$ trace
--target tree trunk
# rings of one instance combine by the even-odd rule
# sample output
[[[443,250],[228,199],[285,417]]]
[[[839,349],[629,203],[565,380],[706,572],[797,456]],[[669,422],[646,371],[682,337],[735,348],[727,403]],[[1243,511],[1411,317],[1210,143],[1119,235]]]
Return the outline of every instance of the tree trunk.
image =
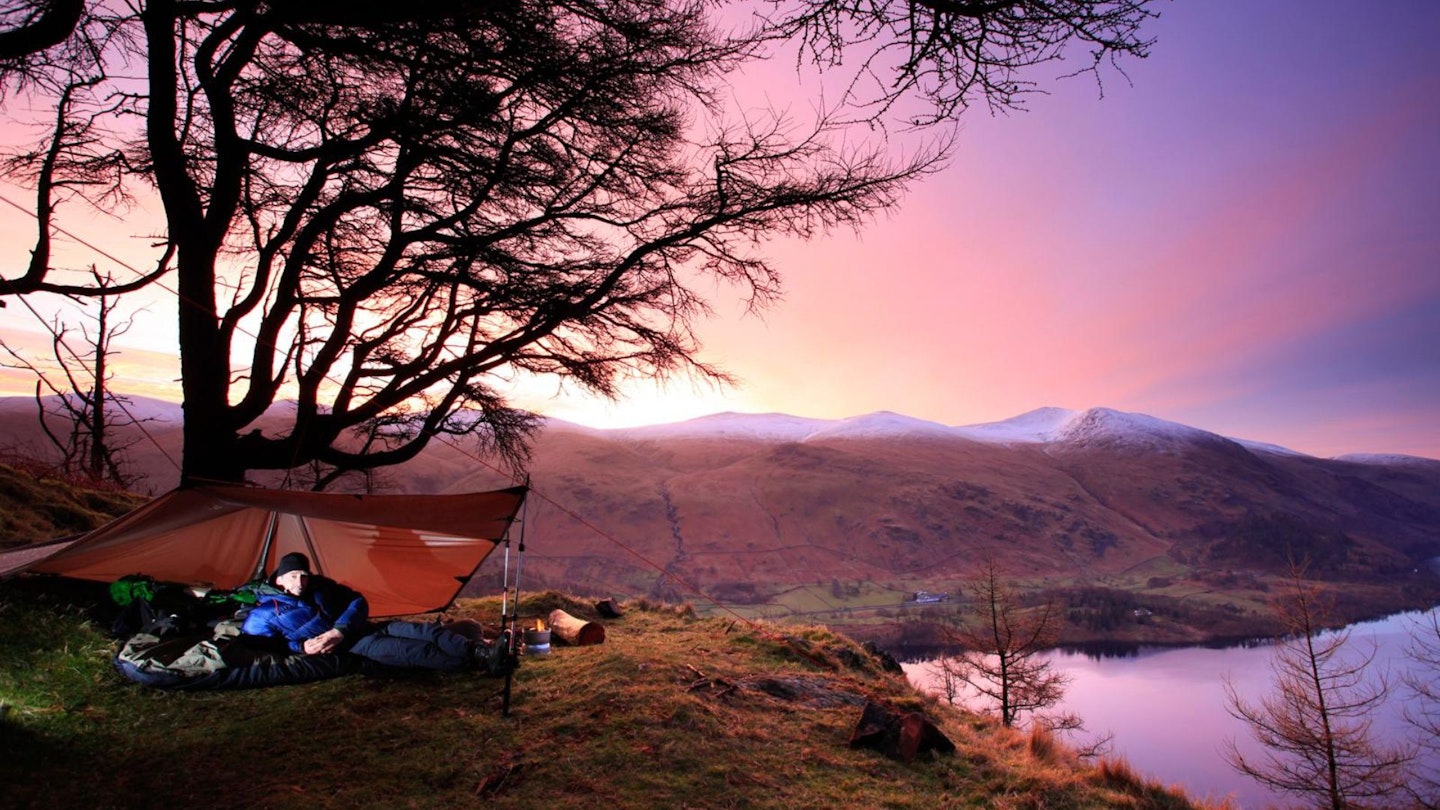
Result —
[[[932,750],[952,754],[957,746],[927,717],[920,712],[901,713],[870,700],[865,706],[849,743],[851,748],[869,748],[880,751],[890,758],[909,763],[920,753]]]
[[[180,313],[179,324],[184,416],[183,429],[184,444],[181,477],[182,486],[214,482],[242,483],[248,466],[241,453],[228,402],[228,353],[212,315],[198,311],[200,307],[187,297],[186,290],[203,296],[212,287],[207,281],[186,283],[187,275],[182,263],[180,278]]]
[[[99,481],[105,477],[107,456],[106,437],[107,358],[109,347],[108,316],[113,303],[111,299],[101,298],[99,305],[93,372],[93,385],[90,394],[92,398],[90,431],[91,437],[88,462],[88,472],[92,479]]]
[[[580,619],[562,610],[556,609],[549,616],[548,623],[554,635],[571,645],[578,646],[594,645],[603,643],[605,638],[605,627],[597,622],[591,622]]]
[[[174,242],[178,316],[177,321],[184,414],[181,486],[210,482],[240,483],[249,464],[238,452],[236,430],[228,400],[230,377],[230,352],[218,315],[215,264],[226,223],[207,221],[204,198],[197,188],[199,182],[187,172],[187,156],[176,132],[184,122],[177,101],[182,92],[177,65],[176,20],[179,13],[175,0],[153,0],[141,10],[149,53],[147,77],[149,109],[146,119],[146,138],[154,165],[154,181],[165,208],[169,238]],[[208,204],[216,205],[213,192]]]
[[[180,485],[188,486],[206,483],[242,483],[249,465],[241,452],[228,401],[228,352],[212,315],[206,313],[186,294],[186,290],[203,296],[212,288],[208,281],[186,283],[187,274],[182,263],[179,324],[184,416],[183,429],[184,445]],[[210,276],[204,272],[193,275]]]

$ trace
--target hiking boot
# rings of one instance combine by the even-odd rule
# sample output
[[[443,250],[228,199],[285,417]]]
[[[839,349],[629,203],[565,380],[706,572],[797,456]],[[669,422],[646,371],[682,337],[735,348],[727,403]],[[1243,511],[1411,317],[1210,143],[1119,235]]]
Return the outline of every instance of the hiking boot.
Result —
[[[510,635],[509,631],[504,631],[490,644],[477,644],[475,648],[475,657],[480,668],[491,674],[502,674],[514,668],[518,663],[510,653],[509,646]]]

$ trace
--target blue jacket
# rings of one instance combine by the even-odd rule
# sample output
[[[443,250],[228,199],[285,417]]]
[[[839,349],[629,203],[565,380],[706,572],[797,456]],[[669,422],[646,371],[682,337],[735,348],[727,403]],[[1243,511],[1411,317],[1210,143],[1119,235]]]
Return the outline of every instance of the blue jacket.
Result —
[[[241,632],[248,635],[284,638],[293,652],[303,652],[303,642],[334,628],[343,632],[346,647],[364,633],[368,616],[368,603],[360,593],[325,577],[311,576],[302,595],[297,597],[267,583],[256,589],[257,603],[245,617]]]

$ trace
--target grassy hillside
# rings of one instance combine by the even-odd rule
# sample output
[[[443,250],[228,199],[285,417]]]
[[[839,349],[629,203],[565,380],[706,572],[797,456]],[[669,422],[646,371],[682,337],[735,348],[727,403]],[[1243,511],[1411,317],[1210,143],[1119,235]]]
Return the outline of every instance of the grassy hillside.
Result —
[[[0,549],[55,539],[94,528],[130,511],[148,499],[118,490],[99,490],[57,477],[50,471],[36,467],[28,469],[0,462]]]
[[[916,590],[961,595],[989,558],[1034,601],[1050,601],[1064,610],[1063,642],[1178,643],[1228,640],[1276,632],[1268,602],[1292,558],[1310,561],[1309,573],[1335,592],[1337,621],[1347,622],[1440,604],[1440,580],[1426,562],[1440,554],[1440,461],[1420,459],[1349,461],[1270,452],[1192,430],[1152,437],[1127,434],[1125,414],[1087,413],[1079,431],[1045,443],[995,443],[939,434],[827,430],[801,440],[749,429],[753,417],[734,416],[730,429],[698,432],[647,429],[596,431],[556,423],[537,438],[529,470],[533,489],[523,522],[528,540],[527,583],[564,592],[694,603],[700,611],[825,624],[890,647],[930,643],[957,603],[917,603]],[[391,492],[476,491],[513,484],[511,478],[465,447],[437,441],[412,463],[382,470],[377,486]],[[164,490],[176,472],[169,457],[179,441],[178,407],[170,405],[169,421],[148,428],[158,444],[138,442],[130,459],[149,484]],[[0,446],[34,431],[32,401],[8,418],[0,397]],[[0,539],[46,539],[66,532],[61,522],[0,530]],[[497,588],[501,566],[496,558],[473,579],[467,595],[482,596]],[[49,497],[48,485],[21,495],[21,512]],[[51,510],[63,518],[75,510],[62,503]]]
[[[272,807],[718,808],[877,807],[906,808],[1190,808],[1189,800],[1135,778],[1122,763],[1085,767],[1052,741],[1009,732],[923,697],[851,641],[819,628],[801,629],[696,617],[687,610],[631,604],[623,618],[608,621],[605,644],[578,649],[557,645],[550,656],[526,658],[515,679],[511,715],[501,717],[500,680],[467,673],[390,679],[350,677],[306,685],[237,692],[179,693],[144,689],[122,680],[109,666],[114,645],[84,611],[11,582],[0,593],[0,806],[66,808],[187,806]],[[866,698],[930,715],[959,748],[953,755],[925,754],[908,765],[847,745]],[[553,593],[524,601],[522,615],[545,615],[556,605],[593,620],[588,606]],[[500,608],[494,599],[461,603],[456,613],[494,621]]]
[[[1388,467],[1254,452],[1219,437],[1174,442],[1161,448],[1119,442],[998,445],[933,436],[830,435],[789,442],[741,434],[662,435],[640,431],[582,431],[560,427],[546,432],[536,443],[527,576],[557,590],[694,601],[703,612],[716,603],[754,617],[819,622],[889,645],[927,643],[958,603],[916,604],[913,593],[922,590],[960,596],[988,558],[1036,601],[1051,601],[1064,610],[1064,642],[1186,643],[1241,638],[1277,632],[1268,603],[1274,588],[1284,583],[1289,558],[1310,560],[1309,573],[1335,591],[1337,621],[1346,622],[1435,605],[1440,599],[1440,581],[1421,562],[1440,552],[1440,463],[1420,461]],[[492,473],[476,470],[454,490],[499,485]]]

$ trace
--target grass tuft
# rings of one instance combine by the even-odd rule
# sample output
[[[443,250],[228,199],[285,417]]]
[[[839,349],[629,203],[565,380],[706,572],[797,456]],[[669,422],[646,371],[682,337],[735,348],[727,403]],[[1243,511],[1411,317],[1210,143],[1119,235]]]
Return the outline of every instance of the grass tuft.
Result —
[[[1133,792],[1138,788],[1147,784],[1147,780],[1135,771],[1128,761],[1124,757],[1115,758],[1105,757],[1097,764],[1097,776],[1102,783],[1113,788],[1128,792]]]
[[[1050,764],[1073,761],[1073,752],[1062,743],[1053,732],[1037,724],[1029,727],[1027,741],[1029,753],[1039,761]]]

